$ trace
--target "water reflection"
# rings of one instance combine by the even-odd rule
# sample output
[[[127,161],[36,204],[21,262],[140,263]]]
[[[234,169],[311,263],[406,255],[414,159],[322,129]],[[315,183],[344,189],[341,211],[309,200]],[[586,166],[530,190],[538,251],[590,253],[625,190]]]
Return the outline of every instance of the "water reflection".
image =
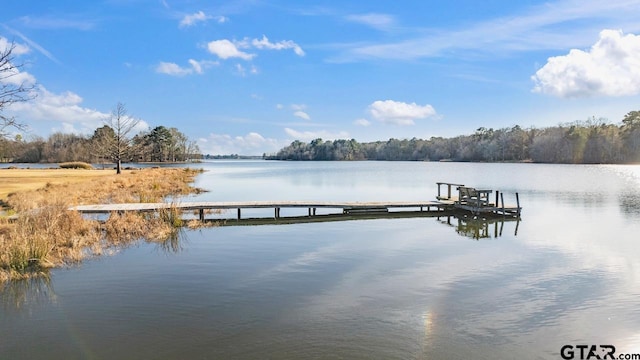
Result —
[[[0,296],[4,309],[8,313],[22,311],[28,311],[33,308],[45,304],[52,304],[56,302],[57,298],[50,275],[48,274],[42,274],[42,276],[35,277],[27,279],[16,280],[5,283],[0,290]]]
[[[181,228],[176,228],[171,232],[167,238],[161,241],[154,242],[158,245],[158,249],[165,253],[170,254],[174,254],[179,253],[184,250],[183,243],[186,238],[185,231]]]
[[[469,217],[457,215],[448,215],[450,216],[439,217],[437,218],[440,223],[453,227],[459,235],[477,240],[495,238],[502,236],[506,222],[515,222],[514,236],[517,236],[520,220],[519,218],[511,218],[507,217],[487,219],[488,218]]]
[[[636,192],[625,192],[619,195],[619,201],[620,207],[622,211],[625,215],[629,215],[635,217],[640,216],[640,194]]]

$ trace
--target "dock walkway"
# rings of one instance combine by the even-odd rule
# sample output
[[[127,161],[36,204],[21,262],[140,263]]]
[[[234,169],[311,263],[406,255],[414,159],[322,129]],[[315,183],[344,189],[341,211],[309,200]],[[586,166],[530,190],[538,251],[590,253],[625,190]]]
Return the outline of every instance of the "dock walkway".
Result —
[[[340,212],[331,215],[341,214],[346,215],[400,213],[416,212],[428,215],[433,214],[437,216],[445,212],[471,213],[475,216],[481,215],[485,217],[495,216],[512,217],[520,217],[521,209],[517,192],[516,197],[517,205],[505,205],[503,194],[495,191],[495,202],[491,202],[489,197],[493,190],[480,190],[459,184],[438,182],[438,193],[436,201],[355,202],[325,201],[254,201],[232,202],[180,202],[106,204],[84,205],[73,206],[68,209],[85,214],[104,214],[128,212],[155,212],[168,209],[175,210],[182,212],[189,211],[197,212],[199,220],[206,221],[206,214],[212,210],[226,210],[233,209],[237,210],[237,219],[242,220],[242,209],[260,209],[269,208],[274,209],[274,219],[281,219],[281,209],[304,208],[308,209],[308,217],[316,216],[317,209],[335,209]],[[441,186],[446,186],[446,194],[441,190]]]
[[[253,209],[270,208],[274,209],[274,216],[279,219],[282,208],[307,208],[309,217],[316,215],[316,209],[338,209],[343,214],[349,214],[383,212],[389,212],[389,210],[403,210],[412,209],[416,211],[439,212],[450,210],[454,205],[452,201],[429,201],[407,202],[336,202],[316,201],[312,202],[298,201],[250,201],[248,202],[185,202],[163,203],[135,203],[113,204],[80,205],[71,207],[70,210],[77,211],[84,214],[108,214],[114,212],[126,212],[130,211],[141,212],[152,212],[164,209],[174,209],[182,211],[198,211],[200,220],[205,220],[206,210],[220,210],[237,209],[237,219],[241,219],[243,209]]]

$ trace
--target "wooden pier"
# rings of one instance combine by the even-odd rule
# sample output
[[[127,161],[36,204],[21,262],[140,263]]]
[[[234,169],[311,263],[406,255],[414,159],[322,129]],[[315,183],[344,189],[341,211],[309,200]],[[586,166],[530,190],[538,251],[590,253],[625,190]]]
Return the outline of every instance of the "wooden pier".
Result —
[[[306,208],[308,216],[317,216],[317,209],[326,209],[337,210],[341,214],[359,214],[386,213],[392,211],[400,211],[405,210],[425,212],[442,212],[451,209],[453,202],[441,201],[407,202],[325,202],[283,201],[278,202],[270,201],[254,201],[250,202],[185,202],[163,203],[137,203],[115,204],[80,205],[69,208],[84,214],[108,214],[114,212],[125,212],[129,211],[144,212],[153,212],[165,209],[173,209],[181,211],[196,211],[200,220],[205,220],[207,210],[237,210],[237,220],[242,219],[242,211],[246,209],[260,209],[269,208],[274,209],[274,218],[281,218],[281,209],[290,208]]]
[[[256,201],[234,202],[179,202],[107,204],[85,205],[74,206],[68,209],[85,214],[104,214],[128,212],[156,212],[164,210],[176,210],[182,212],[194,212],[201,221],[207,220],[206,216],[212,210],[234,210],[238,213],[235,219],[239,220],[243,219],[243,210],[250,209],[273,209],[273,219],[281,219],[281,209],[307,209],[307,217],[322,216],[317,213],[317,209],[328,209],[329,213],[324,215],[347,215],[351,216],[366,215],[384,216],[385,214],[414,213],[438,215],[460,213],[470,213],[475,216],[490,217],[494,216],[511,217],[520,217],[521,207],[516,193],[517,206],[504,205],[503,194],[495,191],[496,198],[495,203],[488,200],[493,190],[479,190],[459,184],[445,183],[438,183],[438,195],[435,201],[364,202],[310,201]],[[440,186],[447,187],[446,195],[441,192]],[[300,213],[293,217],[301,217]]]

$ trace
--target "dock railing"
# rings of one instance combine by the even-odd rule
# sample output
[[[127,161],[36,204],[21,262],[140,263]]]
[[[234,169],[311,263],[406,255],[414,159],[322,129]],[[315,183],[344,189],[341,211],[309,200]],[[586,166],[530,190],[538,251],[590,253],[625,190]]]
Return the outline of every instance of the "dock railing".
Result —
[[[438,190],[438,192],[436,198],[438,200],[453,201],[457,201],[457,197],[452,194],[454,194],[453,189],[455,188],[457,191],[459,187],[463,187],[464,185],[465,184],[460,184],[441,182],[437,182]],[[446,196],[442,194],[441,186],[443,185],[446,186]]]

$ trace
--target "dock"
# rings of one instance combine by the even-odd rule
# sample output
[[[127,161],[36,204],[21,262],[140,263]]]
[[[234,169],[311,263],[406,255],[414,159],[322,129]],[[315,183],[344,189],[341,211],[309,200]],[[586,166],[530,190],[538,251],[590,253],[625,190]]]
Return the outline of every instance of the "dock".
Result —
[[[270,208],[274,210],[274,218],[281,218],[281,209],[307,209],[307,216],[317,216],[317,209],[330,209],[339,211],[339,214],[351,215],[358,214],[386,213],[392,211],[398,211],[407,210],[425,212],[444,212],[452,206],[452,202],[441,201],[395,202],[326,202],[316,201],[312,202],[300,201],[253,201],[249,202],[184,202],[162,203],[136,203],[114,204],[82,205],[74,206],[69,209],[85,214],[108,214],[114,212],[126,212],[130,211],[141,212],[153,212],[165,209],[173,209],[181,211],[197,211],[199,220],[204,220],[208,210],[237,210],[237,220],[242,219],[242,211],[246,209],[261,209]]]
[[[516,205],[505,205],[503,193],[495,191],[495,201],[489,200],[494,190],[477,189],[465,186],[461,184],[438,182],[438,194],[435,201],[410,201],[364,202],[317,201],[252,201],[230,202],[183,202],[179,201],[155,203],[136,203],[79,205],[68,208],[83,214],[105,214],[131,212],[156,212],[164,210],[175,210],[181,212],[193,212],[201,222],[207,220],[207,215],[213,211],[227,211],[232,210],[236,212],[235,220],[243,220],[243,211],[247,209],[273,209],[273,219],[287,218],[281,215],[282,209],[306,209],[306,213],[298,211],[296,215],[286,217],[311,217],[331,215],[356,216],[372,216],[399,215],[403,213],[421,216],[440,216],[444,214],[470,214],[474,216],[491,217],[512,217],[519,218],[521,211],[518,194],[516,193]],[[318,214],[318,209],[325,209],[325,214]]]

